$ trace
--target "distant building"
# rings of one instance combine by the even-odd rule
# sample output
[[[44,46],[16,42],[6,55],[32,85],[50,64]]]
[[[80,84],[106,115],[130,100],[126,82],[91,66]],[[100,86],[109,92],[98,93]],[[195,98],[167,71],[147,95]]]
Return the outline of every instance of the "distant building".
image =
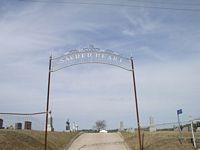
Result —
[[[22,123],[18,122],[20,123],[15,123],[15,129],[17,130],[21,130],[22,128]]]

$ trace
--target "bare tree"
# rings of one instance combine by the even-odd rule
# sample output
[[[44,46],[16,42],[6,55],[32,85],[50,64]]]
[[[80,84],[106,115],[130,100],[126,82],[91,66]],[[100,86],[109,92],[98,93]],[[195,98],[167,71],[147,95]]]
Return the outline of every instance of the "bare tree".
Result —
[[[96,128],[98,132],[99,131],[106,128],[106,121],[104,120],[97,120],[95,124],[96,124]]]

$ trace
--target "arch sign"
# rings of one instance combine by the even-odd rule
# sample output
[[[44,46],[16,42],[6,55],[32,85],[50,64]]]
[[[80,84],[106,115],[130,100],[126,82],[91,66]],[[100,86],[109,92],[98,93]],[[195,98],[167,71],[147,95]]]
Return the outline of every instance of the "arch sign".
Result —
[[[62,56],[56,58],[52,58],[52,66],[51,71],[54,72],[61,69],[75,65],[90,63],[94,63],[105,64],[116,66],[126,70],[131,71],[131,60],[130,58],[126,58],[121,56],[117,53],[110,50],[101,50],[98,48],[93,47],[95,46],[89,46],[89,48],[84,48],[81,50],[72,50],[66,53]]]
[[[48,122],[49,102],[50,89],[51,77],[51,73],[53,73],[59,70],[76,65],[85,64],[91,63],[104,64],[115,66],[123,69],[132,72],[133,80],[133,90],[135,98],[136,113],[138,130],[138,135],[140,150],[142,150],[141,138],[140,131],[140,126],[139,115],[137,98],[136,87],[134,69],[133,63],[133,59],[131,58],[127,58],[122,56],[117,53],[110,50],[102,50],[91,45],[87,48],[85,48],[78,50],[72,50],[67,52],[63,55],[62,56],[53,58],[54,57],[50,56],[49,63],[49,72],[48,81],[47,100],[46,112],[45,141],[45,150],[47,150],[47,126]]]

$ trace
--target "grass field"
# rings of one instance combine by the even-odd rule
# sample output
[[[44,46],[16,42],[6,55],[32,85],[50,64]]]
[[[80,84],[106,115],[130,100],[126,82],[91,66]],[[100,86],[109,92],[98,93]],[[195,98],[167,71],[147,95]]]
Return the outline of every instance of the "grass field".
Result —
[[[43,131],[39,131],[19,130],[0,130],[0,150],[43,150],[44,148],[44,133]],[[79,133],[74,133],[76,132],[71,133],[59,132],[48,132],[48,150],[62,150],[70,144],[75,137],[79,135]]]
[[[191,142],[191,134],[192,133],[188,132],[183,133],[183,141],[181,145],[179,139],[179,134],[178,132],[168,131],[161,131],[159,132],[144,132],[142,133],[144,141],[143,142],[143,149],[146,150],[194,150],[193,144]],[[124,139],[130,148],[132,150],[134,150],[139,149],[138,142],[138,138],[136,135],[136,134],[128,132],[122,132],[122,137],[123,135]],[[200,133],[196,133],[196,137],[200,137]],[[198,142],[199,142],[199,139],[197,139],[197,144],[198,148],[200,146]]]
[[[0,150],[43,150],[44,148],[44,132],[42,131],[17,130],[16,130],[0,130]],[[188,132],[183,133],[183,142],[184,143],[180,144],[178,136],[179,136],[178,132],[166,131],[162,131],[158,132],[142,132],[144,145],[143,148],[145,150],[194,150],[193,146],[191,142],[191,134],[192,133]],[[63,150],[63,149],[68,147],[71,143],[80,133],[75,133],[55,132],[48,132],[48,150]],[[124,139],[130,148],[132,150],[140,149],[139,148],[138,143],[138,139],[136,134],[128,132],[121,132]],[[199,139],[200,137],[200,133],[194,133],[197,138],[197,145],[200,149]]]

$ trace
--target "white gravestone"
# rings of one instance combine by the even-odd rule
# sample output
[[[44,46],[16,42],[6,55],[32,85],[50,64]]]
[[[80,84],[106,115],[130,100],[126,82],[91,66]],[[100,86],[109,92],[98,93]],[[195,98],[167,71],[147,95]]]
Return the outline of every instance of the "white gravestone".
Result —
[[[48,120],[47,131],[54,131],[53,124],[53,118],[51,114],[51,110],[48,115]]]
[[[149,131],[151,132],[155,132],[156,131],[156,127],[154,122],[154,118],[153,117],[150,117],[149,121],[150,119],[150,124]]]

